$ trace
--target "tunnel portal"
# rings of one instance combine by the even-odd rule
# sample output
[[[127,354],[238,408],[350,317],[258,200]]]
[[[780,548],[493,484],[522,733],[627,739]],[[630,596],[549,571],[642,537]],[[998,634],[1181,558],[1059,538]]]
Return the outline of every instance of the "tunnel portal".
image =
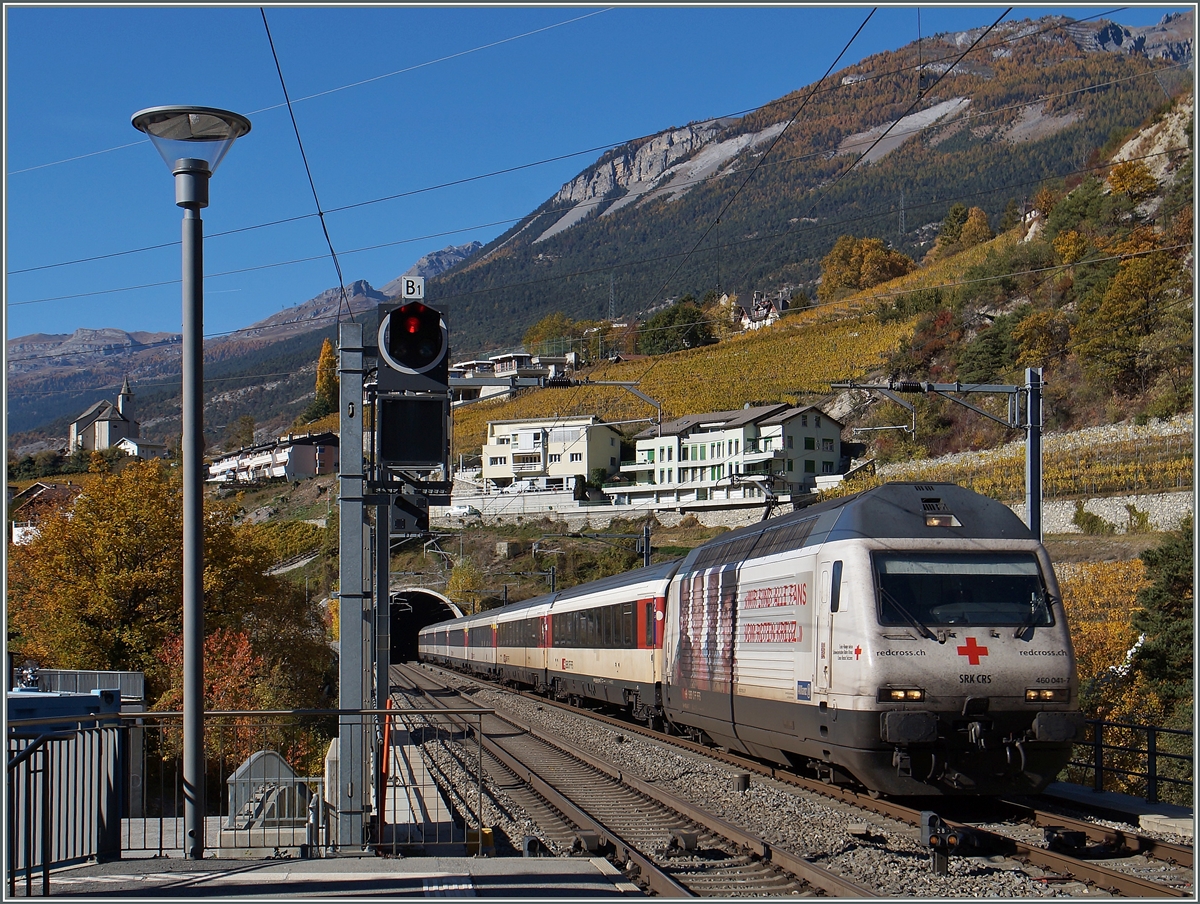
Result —
[[[428,625],[464,615],[457,606],[446,597],[437,591],[421,588],[411,588],[391,593],[390,618],[390,663],[416,662],[418,655],[418,632]]]

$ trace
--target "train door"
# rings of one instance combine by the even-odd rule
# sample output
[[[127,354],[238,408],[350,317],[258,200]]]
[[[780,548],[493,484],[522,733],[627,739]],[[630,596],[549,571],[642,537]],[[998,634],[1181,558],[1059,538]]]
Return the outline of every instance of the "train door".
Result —
[[[832,663],[834,659],[834,646],[833,641],[834,623],[840,604],[843,563],[839,560],[822,564],[817,618],[816,647],[816,681],[818,693],[828,694],[832,685]]]

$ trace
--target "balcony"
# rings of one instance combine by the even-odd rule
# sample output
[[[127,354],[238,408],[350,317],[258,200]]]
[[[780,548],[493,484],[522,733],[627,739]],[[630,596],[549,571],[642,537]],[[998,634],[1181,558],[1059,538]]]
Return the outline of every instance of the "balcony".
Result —
[[[545,473],[546,468],[539,458],[535,460],[523,461],[514,460],[512,464],[512,469],[514,473],[522,474],[537,473]]]
[[[747,444],[741,456],[743,460],[746,464],[755,464],[778,460],[782,460],[786,457],[784,450],[767,448],[760,450],[756,445],[754,446]]]
[[[619,470],[623,473],[626,473],[652,470],[657,466],[653,460],[635,460],[631,461],[621,461]]]

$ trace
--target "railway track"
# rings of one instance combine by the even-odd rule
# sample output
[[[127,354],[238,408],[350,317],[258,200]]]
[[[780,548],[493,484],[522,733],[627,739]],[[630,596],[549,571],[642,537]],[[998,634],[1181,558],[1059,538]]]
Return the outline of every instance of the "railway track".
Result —
[[[839,897],[873,897],[873,891],[771,845],[638,777],[627,774],[514,718],[484,716],[483,729],[489,777],[512,794],[514,778],[526,785],[525,800],[531,792],[544,802],[539,809],[553,811],[559,824],[548,831],[559,837],[573,831],[575,850],[607,854],[651,893],[679,897],[810,895],[821,893]],[[393,665],[393,699],[423,692],[422,705],[447,706],[446,697],[433,693],[445,687],[429,671]]]
[[[1114,894],[1133,897],[1189,897],[1192,893],[1192,848],[1106,827],[1039,809],[1036,805],[1007,802],[988,802],[988,822],[1022,822],[1041,829],[1044,835],[1033,842],[1027,833],[1005,834],[981,827],[981,819],[961,817],[961,804],[950,798],[937,801],[933,806],[951,815],[943,818],[953,829],[969,833],[977,851],[993,856],[1010,857],[1032,865],[1064,880],[1072,879]],[[529,694],[521,694],[543,707],[556,707],[587,716],[626,733],[636,733],[733,766],[748,773],[761,775],[914,826],[920,826],[921,810],[896,801],[880,799],[846,788],[824,783],[775,766],[696,743],[682,737],[669,737],[632,722],[591,710],[582,710]],[[1138,854],[1186,868],[1172,873],[1169,884],[1098,862],[1104,860],[1115,863]]]

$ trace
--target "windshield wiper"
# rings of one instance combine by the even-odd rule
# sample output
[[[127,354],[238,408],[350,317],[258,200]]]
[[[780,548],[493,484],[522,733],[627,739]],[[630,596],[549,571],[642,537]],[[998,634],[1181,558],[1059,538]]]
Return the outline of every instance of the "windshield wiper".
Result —
[[[935,634],[922,622],[914,616],[891,595],[886,589],[881,586],[880,592],[893,608],[901,614],[922,636],[935,641],[941,644],[945,644],[945,638]]]
[[[1033,592],[1031,596],[1031,613],[1027,620],[1019,626],[1014,633],[1013,638],[1021,638],[1026,631],[1037,626],[1040,617],[1044,626],[1049,622],[1048,601],[1048,594]]]

